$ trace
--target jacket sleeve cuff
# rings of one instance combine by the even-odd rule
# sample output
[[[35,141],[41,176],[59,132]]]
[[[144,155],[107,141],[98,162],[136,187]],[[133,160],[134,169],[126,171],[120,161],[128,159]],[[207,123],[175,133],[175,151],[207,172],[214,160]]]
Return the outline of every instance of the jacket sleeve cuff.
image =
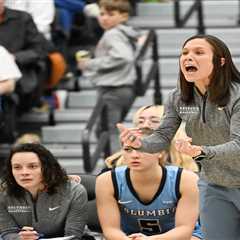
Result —
[[[202,161],[205,157],[206,159],[206,153],[204,151],[200,151],[202,152],[198,155],[194,157],[193,156],[193,160],[197,162]]]

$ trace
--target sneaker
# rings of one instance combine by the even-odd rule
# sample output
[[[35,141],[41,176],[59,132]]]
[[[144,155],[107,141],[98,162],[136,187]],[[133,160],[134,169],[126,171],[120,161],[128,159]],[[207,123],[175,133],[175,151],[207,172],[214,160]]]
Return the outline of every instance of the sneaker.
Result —
[[[32,110],[33,112],[40,113],[44,113],[49,112],[49,110],[50,108],[48,103],[46,101],[45,103],[41,103],[43,104],[39,107],[33,107]]]

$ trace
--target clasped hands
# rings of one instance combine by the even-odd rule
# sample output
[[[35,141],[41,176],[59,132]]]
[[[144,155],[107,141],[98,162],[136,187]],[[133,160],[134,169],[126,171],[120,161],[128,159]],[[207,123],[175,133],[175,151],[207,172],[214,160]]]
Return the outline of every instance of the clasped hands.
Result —
[[[20,230],[20,232],[18,233],[20,240],[36,240],[40,238],[42,236],[36,231],[35,231],[33,227],[25,226]]]
[[[128,235],[128,239],[129,238],[132,240],[145,240],[149,239],[149,236],[147,236],[141,233],[133,233],[135,234]]]

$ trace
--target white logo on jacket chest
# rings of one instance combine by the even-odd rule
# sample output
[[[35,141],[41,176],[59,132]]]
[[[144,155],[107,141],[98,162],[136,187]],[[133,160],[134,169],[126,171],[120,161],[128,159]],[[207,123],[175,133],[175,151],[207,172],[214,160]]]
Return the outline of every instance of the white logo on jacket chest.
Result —
[[[61,207],[59,206],[55,206],[57,207],[49,207],[49,211],[53,211]]]
[[[24,213],[31,212],[31,207],[29,206],[21,206],[17,205],[15,206],[8,206],[7,208],[9,213]]]
[[[179,113],[182,114],[196,114],[200,112],[199,107],[195,107],[191,106],[193,107],[189,106],[187,107],[185,106],[180,106],[179,109]]]

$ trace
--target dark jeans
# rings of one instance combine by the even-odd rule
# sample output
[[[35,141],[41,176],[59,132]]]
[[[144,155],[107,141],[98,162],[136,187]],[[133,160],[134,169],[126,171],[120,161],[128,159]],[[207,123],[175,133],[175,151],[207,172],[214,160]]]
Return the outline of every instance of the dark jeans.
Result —
[[[118,130],[116,126],[117,123],[122,122],[124,116],[128,111],[130,109],[134,99],[134,91],[132,87],[130,86],[123,86],[121,87],[108,87],[100,88],[99,90],[99,94],[98,98],[99,102],[102,99],[106,102],[108,111],[108,127],[110,134],[110,143],[111,153],[114,153],[120,150],[119,134]]]

